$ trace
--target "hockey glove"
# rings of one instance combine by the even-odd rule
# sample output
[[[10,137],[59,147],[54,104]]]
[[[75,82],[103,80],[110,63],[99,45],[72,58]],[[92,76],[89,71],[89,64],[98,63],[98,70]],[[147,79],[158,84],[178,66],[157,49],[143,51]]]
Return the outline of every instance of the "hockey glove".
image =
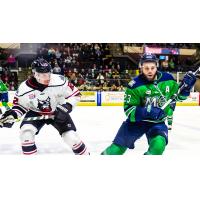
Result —
[[[10,128],[12,127],[14,123],[17,118],[17,116],[16,112],[11,109],[7,111],[1,116],[0,121],[0,128],[5,127]]]
[[[147,118],[149,118],[155,120],[160,120],[164,118],[165,116],[165,115],[164,111],[160,108],[158,107],[148,106],[146,109],[146,114]]]
[[[139,121],[148,119],[151,120],[160,120],[164,118],[166,116],[164,112],[161,108],[157,107],[155,107],[150,105],[146,107],[137,107],[136,110],[136,120]]]
[[[68,119],[69,114],[72,110],[72,105],[68,103],[61,105],[59,105],[57,106],[55,112],[55,117],[54,119],[56,123],[63,123],[67,121]]]
[[[182,82],[180,86],[180,88],[182,88],[180,92],[181,94],[181,95],[185,96],[189,96],[190,92],[190,91],[194,85],[196,81],[196,78],[194,74],[190,71],[188,72],[187,72],[183,78]]]

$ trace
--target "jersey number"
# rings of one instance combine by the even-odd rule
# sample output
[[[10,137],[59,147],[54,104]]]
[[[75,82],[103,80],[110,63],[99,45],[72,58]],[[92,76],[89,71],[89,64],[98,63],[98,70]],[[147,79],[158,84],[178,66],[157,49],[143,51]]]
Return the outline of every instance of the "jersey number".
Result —
[[[17,105],[18,103],[18,98],[16,97],[14,97],[13,102],[14,105]]]
[[[124,99],[126,103],[130,103],[131,97],[131,95],[129,95],[125,94]]]

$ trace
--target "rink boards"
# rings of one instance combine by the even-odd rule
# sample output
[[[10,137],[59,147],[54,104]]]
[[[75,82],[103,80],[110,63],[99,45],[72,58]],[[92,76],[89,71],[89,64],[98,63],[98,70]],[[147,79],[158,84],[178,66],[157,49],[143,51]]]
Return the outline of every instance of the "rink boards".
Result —
[[[114,92],[112,91],[108,92],[96,91],[81,91],[82,97],[81,95],[81,100],[78,104],[78,106],[121,106],[123,105],[124,97],[124,92]],[[177,106],[199,106],[200,104],[199,99],[200,93],[198,92],[191,92],[190,96],[185,101],[181,102],[177,102]],[[12,106],[12,101],[14,97],[15,92],[14,91],[10,91],[9,94],[9,105]],[[0,101],[0,106],[2,106],[1,102]]]

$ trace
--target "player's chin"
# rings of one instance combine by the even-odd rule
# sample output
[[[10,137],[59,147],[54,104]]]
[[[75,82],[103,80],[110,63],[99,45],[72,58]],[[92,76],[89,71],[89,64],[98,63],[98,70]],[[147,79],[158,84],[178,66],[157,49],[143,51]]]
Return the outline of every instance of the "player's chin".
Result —
[[[45,81],[41,84],[45,85],[49,85],[50,81]]]
[[[152,75],[148,75],[145,77],[149,80],[147,81],[153,81],[154,80],[154,76]]]

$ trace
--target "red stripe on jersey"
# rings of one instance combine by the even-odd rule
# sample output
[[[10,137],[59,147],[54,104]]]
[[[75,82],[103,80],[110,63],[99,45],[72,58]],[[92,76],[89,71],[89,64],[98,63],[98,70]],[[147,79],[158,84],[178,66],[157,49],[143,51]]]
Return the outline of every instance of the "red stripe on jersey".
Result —
[[[68,82],[68,85],[73,92],[74,89],[74,85],[72,83]]]
[[[51,112],[38,112],[38,114],[43,115],[54,115],[56,113],[53,111]]]
[[[33,85],[33,82],[32,84],[31,79],[27,80],[28,84],[34,88],[38,89],[36,88],[39,88],[35,85]]]
[[[13,105],[14,110],[15,109],[16,109],[20,110],[16,107],[19,107],[22,111],[26,112],[25,113],[29,110],[27,109],[26,108],[22,106],[17,103],[18,104]]]
[[[80,93],[78,89],[77,91],[76,91],[72,94],[66,98],[64,99],[67,99],[73,96],[75,96],[79,93]],[[76,93],[77,93],[77,94],[76,95]]]
[[[73,96],[81,96],[81,93],[80,92],[75,95]]]
[[[22,112],[16,109],[14,109],[12,110],[18,113],[22,116],[24,114]]]

